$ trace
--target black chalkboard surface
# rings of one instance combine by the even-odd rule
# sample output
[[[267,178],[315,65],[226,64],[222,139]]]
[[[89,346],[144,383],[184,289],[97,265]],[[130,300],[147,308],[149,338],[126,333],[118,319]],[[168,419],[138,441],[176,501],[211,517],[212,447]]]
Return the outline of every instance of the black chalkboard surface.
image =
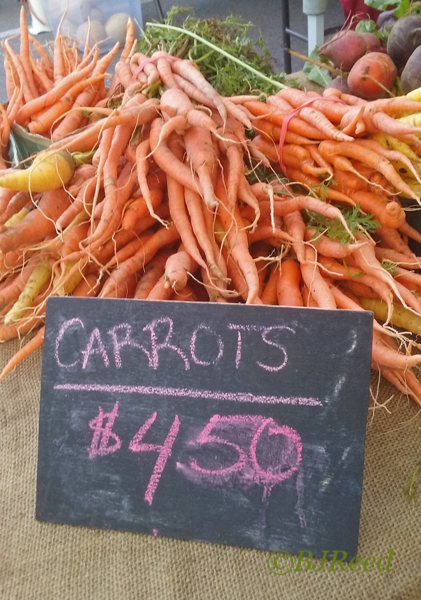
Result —
[[[342,550],[354,557],[357,549],[371,355],[372,314],[368,312],[180,302],[54,298],[48,300],[42,370],[36,518],[43,521],[139,532],[268,550],[283,549],[293,553],[308,549],[316,556],[327,550]]]

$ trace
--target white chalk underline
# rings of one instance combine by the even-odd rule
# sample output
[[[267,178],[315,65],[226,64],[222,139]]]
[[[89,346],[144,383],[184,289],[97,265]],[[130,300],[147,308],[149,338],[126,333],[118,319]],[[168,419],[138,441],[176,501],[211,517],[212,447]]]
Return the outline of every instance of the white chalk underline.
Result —
[[[291,405],[322,406],[322,402],[313,397],[288,397],[265,395],[258,395],[247,392],[228,392],[213,390],[201,390],[189,388],[178,388],[172,387],[150,386],[113,385],[99,384],[76,384],[69,383],[65,384],[55,384],[54,390],[61,390],[83,392],[101,392],[117,394],[130,394],[157,395],[175,397],[184,397],[204,399],[212,399],[228,401],[264,404],[282,404]]]

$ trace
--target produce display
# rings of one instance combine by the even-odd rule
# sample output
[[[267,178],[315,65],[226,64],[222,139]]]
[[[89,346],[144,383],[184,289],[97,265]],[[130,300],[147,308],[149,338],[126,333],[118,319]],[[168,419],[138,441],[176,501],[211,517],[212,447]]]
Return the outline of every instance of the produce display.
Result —
[[[403,95],[370,100],[329,87],[321,94],[291,87],[218,48],[218,42],[206,40],[195,31],[169,24],[151,24],[142,41],[136,39],[133,21],[127,20],[125,42],[101,56],[97,44],[81,52],[59,30],[50,53],[29,35],[22,16],[19,54],[6,39],[4,45],[8,105],[0,108],[2,167],[0,174],[0,267],[1,341],[22,337],[22,348],[3,369],[0,379],[43,342],[46,299],[52,295],[258,304],[372,311],[374,315],[372,366],[398,389],[421,405],[421,385],[416,372],[421,359],[418,337],[421,333],[421,258],[413,249],[413,243],[421,243],[421,234],[407,222],[407,213],[421,207],[421,103]],[[21,128],[51,141],[49,148],[34,156],[30,167],[8,165],[9,139]],[[228,94],[202,71],[205,56],[219,74],[221,58],[242,68],[242,86],[248,77],[262,86]],[[155,45],[154,38],[172,41]]]
[[[315,51],[315,55],[325,61],[327,68],[332,67],[338,71],[337,76],[332,79],[327,71],[319,81],[325,87],[335,87],[344,91],[349,91],[359,97],[366,99],[376,99],[401,93],[406,94],[421,87],[421,71],[420,67],[421,51],[421,3],[407,0],[393,0],[389,3],[382,0],[365,0],[366,6],[381,10],[376,22],[369,20],[358,21],[354,31],[352,20],[340,31],[329,39]]]

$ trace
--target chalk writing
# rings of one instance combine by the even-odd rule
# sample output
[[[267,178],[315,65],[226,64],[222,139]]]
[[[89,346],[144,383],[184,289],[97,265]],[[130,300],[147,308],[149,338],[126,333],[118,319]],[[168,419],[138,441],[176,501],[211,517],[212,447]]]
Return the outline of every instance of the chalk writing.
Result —
[[[141,442],[144,436],[156,419],[157,414],[155,411],[148,420],[140,428],[129,444],[129,449],[133,452],[143,452],[158,451],[158,457],[146,490],[144,498],[148,504],[152,504],[154,494],[158,486],[161,476],[171,452],[172,447],[179,431],[180,423],[178,416],[176,415],[170,430],[163,444],[149,444]]]
[[[238,415],[224,416],[214,414],[190,446],[205,449],[213,462],[218,460],[222,463],[216,468],[209,468],[199,464],[196,458],[190,458],[189,466],[207,479],[211,475],[213,483],[217,483],[219,478],[226,480],[227,475],[242,474],[243,478],[251,478],[254,482],[264,485],[264,497],[268,497],[273,486],[289,478],[300,466],[302,455],[302,443],[300,435],[291,427],[278,425],[273,419],[255,415]],[[129,450],[134,453],[149,452],[157,452],[158,456],[144,495],[144,500],[151,505],[182,423],[176,414],[168,434],[162,444],[145,443],[143,439],[157,418],[157,412],[153,412],[128,443]],[[95,431],[88,453],[90,458],[105,456],[121,448],[122,440],[111,430],[118,413],[118,402],[110,413],[104,413],[100,406],[98,416],[89,422],[89,427]],[[261,437],[266,428],[269,436],[277,435],[285,438],[284,443],[278,450],[278,456],[274,459],[267,440]],[[263,456],[269,457],[277,463],[263,468],[258,459],[258,445]],[[231,441],[222,435],[228,436],[235,431],[241,440],[241,445]],[[244,446],[247,435],[254,430],[251,441]],[[233,450],[237,457],[234,463],[228,464]],[[216,446],[224,451],[215,456]],[[182,467],[181,462],[176,462],[176,468]],[[109,445],[109,439],[114,439],[114,444]],[[215,430],[220,432],[215,436]],[[228,447],[229,453],[224,452]]]
[[[229,323],[223,331],[218,332],[207,324],[201,323],[194,328],[186,343],[185,332],[180,329],[176,331],[173,319],[165,316],[151,321],[140,329],[134,329],[131,323],[121,322],[103,332],[99,326],[90,331],[81,318],[69,319],[61,325],[56,339],[54,356],[58,367],[67,369],[77,367],[85,371],[90,367],[95,357],[99,357],[100,362],[95,364],[95,368],[103,367],[108,370],[112,365],[117,369],[124,369],[122,350],[129,352],[139,352],[146,358],[148,367],[154,370],[165,367],[166,361],[161,355],[172,355],[180,357],[179,365],[184,372],[190,370],[192,363],[204,367],[216,366],[221,360],[234,360],[234,366],[237,370],[244,364],[250,361],[251,348],[256,356],[262,353],[255,349],[268,350],[270,363],[254,359],[255,364],[267,372],[278,372],[288,365],[288,354],[286,341],[291,342],[295,331],[292,327],[278,325],[268,326],[251,326]],[[235,357],[227,357],[224,336],[236,335]],[[69,345],[75,352],[76,343],[78,358],[67,363],[63,358],[64,352]],[[73,336],[76,327],[83,330],[83,335]],[[225,341],[230,341],[230,347],[233,340],[227,337]],[[245,336],[248,342],[246,347]],[[249,353],[246,357],[246,348]]]
[[[316,398],[310,397],[288,397],[264,395],[258,395],[247,392],[227,392],[215,390],[210,390],[186,388],[178,388],[159,386],[142,386],[98,384],[55,384],[54,389],[58,390],[113,393],[114,394],[129,394],[152,395],[174,397],[186,397],[202,399],[211,399],[238,402],[244,402],[264,404],[282,404],[312,406],[322,406],[322,402]]]
[[[94,458],[97,456],[104,456],[114,452],[121,447],[121,440],[112,430],[113,425],[118,413],[118,402],[116,402],[111,413],[104,413],[102,408],[99,407],[99,415],[89,422],[89,427],[94,430],[91,446],[88,450],[89,457]],[[113,444],[109,445],[110,439],[114,440]],[[104,425],[104,421],[106,421],[105,427]]]

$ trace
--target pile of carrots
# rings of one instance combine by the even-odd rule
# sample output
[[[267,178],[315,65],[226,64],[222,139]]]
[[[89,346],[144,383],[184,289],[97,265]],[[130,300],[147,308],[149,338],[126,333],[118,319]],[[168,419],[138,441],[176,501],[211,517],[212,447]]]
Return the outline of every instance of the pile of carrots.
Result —
[[[2,370],[0,379],[43,342],[46,299],[53,295],[162,300],[227,302],[356,310],[369,309],[375,313],[371,364],[400,391],[421,404],[421,385],[415,371],[421,360],[416,334],[421,334],[421,259],[410,249],[409,240],[421,241],[421,235],[407,223],[402,197],[419,207],[421,183],[421,129],[398,119],[419,112],[420,103],[401,97],[368,102],[333,90],[321,95],[288,88],[263,99],[254,95],[225,98],[216,92],[193,63],[159,52],[148,57],[137,52],[132,23],[128,23],[126,41],[107,86],[105,74],[119,48],[101,57],[97,47],[82,52],[58,32],[51,56],[29,36],[23,18],[21,22],[21,51],[17,55],[6,41],[4,46],[9,102],[0,115],[3,168],[0,172],[0,323],[0,340],[5,341],[36,331]],[[17,123],[50,139],[50,166],[60,178],[61,186],[32,189],[30,171],[6,166],[10,129]],[[72,157],[74,168],[68,171],[68,156]],[[52,178],[46,167],[45,182]],[[63,155],[66,168],[60,172]]]

